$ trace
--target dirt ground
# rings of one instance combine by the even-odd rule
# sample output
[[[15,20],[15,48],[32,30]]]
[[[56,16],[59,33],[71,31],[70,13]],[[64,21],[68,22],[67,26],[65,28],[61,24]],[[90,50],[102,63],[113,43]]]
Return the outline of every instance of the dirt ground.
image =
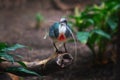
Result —
[[[44,2],[42,3],[39,1],[35,1],[27,3],[27,4],[24,8],[18,9],[10,9],[0,10],[0,41],[7,42],[12,44],[15,43],[19,43],[28,46],[32,48],[32,50],[26,49],[18,50],[14,53],[24,56],[24,58],[23,60],[31,61],[36,60],[41,60],[48,57],[53,51],[53,46],[50,38],[44,39],[43,39],[45,34],[48,29],[54,22],[59,20],[62,16],[66,16],[72,13],[70,12],[72,11],[64,11],[53,8],[55,7],[48,1],[41,0]],[[42,80],[96,80],[96,78],[97,77],[93,78],[93,75],[91,75],[90,74],[94,73],[89,67],[92,57],[90,53],[88,48],[86,46],[79,43],[78,42],[77,47],[79,56],[78,59],[79,59],[77,63],[76,61],[77,66],[78,64],[82,64],[78,66],[74,69],[70,69],[73,71],[70,71],[69,69],[64,72],[55,73],[55,74],[46,77]],[[35,17],[36,13],[41,13],[44,17],[44,21],[40,29],[35,29]],[[74,55],[74,45],[75,44],[71,43],[66,44],[68,45],[67,47],[70,53]],[[26,78],[23,80],[37,80],[36,76],[34,79],[34,77],[32,78]],[[100,70],[96,72],[102,71],[99,73],[104,75],[103,71],[105,70]],[[105,76],[105,79],[98,79],[101,80],[108,80]],[[109,74],[107,77],[111,76],[113,74]],[[101,76],[97,75],[95,76],[100,77]],[[109,80],[114,80],[111,78],[110,78]],[[53,75],[57,75],[57,77],[55,76]],[[86,78],[87,75],[89,77]],[[91,73],[90,73],[91,71],[93,72]],[[77,77],[77,78],[74,77],[78,76]],[[63,73],[65,74],[62,74]]]
[[[52,46],[51,42],[48,37],[46,40],[43,39],[46,32],[51,25],[56,21],[58,21],[61,16],[66,15],[65,12],[62,12],[58,10],[55,10],[51,8],[53,6],[47,5],[47,7],[41,6],[40,3],[36,2],[32,2],[28,4],[27,5],[25,8],[21,9],[17,10],[19,9],[13,10],[1,10],[0,13],[0,32],[1,36],[0,37],[0,41],[4,41],[10,43],[19,43],[24,45],[29,46],[33,48],[32,53],[30,50],[30,54],[34,53],[33,54],[32,56],[37,56],[38,53],[39,57],[40,55],[44,55],[49,54],[52,50]],[[35,18],[37,13],[40,13],[45,17],[44,22],[40,29],[35,30],[35,22],[36,24]],[[34,55],[35,53],[36,55]],[[41,53],[43,54],[40,54]]]

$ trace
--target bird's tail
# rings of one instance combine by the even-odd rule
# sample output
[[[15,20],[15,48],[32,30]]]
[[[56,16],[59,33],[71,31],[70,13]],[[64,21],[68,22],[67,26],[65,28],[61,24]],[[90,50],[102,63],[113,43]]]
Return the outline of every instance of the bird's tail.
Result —
[[[74,35],[72,31],[68,26],[67,28],[70,32],[74,41],[75,48],[74,46],[75,50],[75,61],[74,59],[75,63],[77,59],[77,42]]]

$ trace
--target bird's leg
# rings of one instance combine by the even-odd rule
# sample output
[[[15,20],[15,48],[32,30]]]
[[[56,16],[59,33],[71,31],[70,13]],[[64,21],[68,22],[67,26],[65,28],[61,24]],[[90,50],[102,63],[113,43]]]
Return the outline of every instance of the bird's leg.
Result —
[[[57,47],[54,41],[53,44],[56,50],[57,53],[58,51]]]
[[[56,53],[60,54],[64,52],[60,51],[59,51],[54,41],[53,44],[56,50]]]
[[[65,50],[65,54],[66,53],[68,52],[66,46],[65,42],[63,45]]]

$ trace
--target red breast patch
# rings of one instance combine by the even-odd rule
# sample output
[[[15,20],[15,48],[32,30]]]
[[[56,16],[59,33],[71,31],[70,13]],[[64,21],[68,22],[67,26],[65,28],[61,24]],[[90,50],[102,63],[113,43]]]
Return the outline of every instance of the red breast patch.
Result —
[[[61,34],[60,34],[58,38],[59,41],[64,41],[66,39],[65,35]]]

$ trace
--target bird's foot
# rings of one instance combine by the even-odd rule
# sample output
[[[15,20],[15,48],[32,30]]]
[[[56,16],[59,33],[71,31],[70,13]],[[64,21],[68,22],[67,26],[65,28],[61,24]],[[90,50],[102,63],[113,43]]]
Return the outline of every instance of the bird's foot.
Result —
[[[65,52],[57,50],[56,49],[56,53],[59,54],[63,54]]]
[[[68,53],[68,51],[63,52],[66,53]]]
[[[62,51],[56,50],[56,53],[60,54],[67,53],[69,52],[67,51]]]

